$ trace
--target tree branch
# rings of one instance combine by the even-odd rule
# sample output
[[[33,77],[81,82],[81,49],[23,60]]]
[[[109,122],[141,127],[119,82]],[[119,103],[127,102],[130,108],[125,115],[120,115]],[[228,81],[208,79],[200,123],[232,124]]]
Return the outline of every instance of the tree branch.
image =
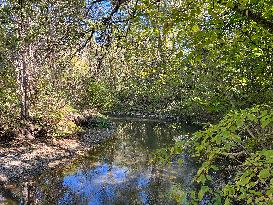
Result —
[[[237,5],[232,9],[247,19],[251,20],[262,26],[263,28],[267,30],[272,34],[273,34],[273,22],[269,20],[263,18],[261,13],[253,13],[251,10],[247,9],[240,9],[238,5]]]

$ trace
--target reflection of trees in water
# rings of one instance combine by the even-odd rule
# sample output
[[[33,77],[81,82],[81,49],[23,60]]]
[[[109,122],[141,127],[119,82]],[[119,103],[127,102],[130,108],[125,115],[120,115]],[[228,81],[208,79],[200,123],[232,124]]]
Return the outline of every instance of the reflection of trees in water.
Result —
[[[22,187],[22,194],[21,198],[22,204],[28,205],[37,204],[46,204],[44,205],[58,204],[59,199],[63,197],[65,193],[69,191],[69,190],[62,186],[62,181],[63,175],[59,172],[54,172],[50,174],[51,175],[41,177],[36,179],[35,182],[31,182],[25,183]]]
[[[107,165],[107,178],[105,182],[101,182],[98,192],[102,197],[100,204],[139,204],[140,200],[145,201],[150,204],[164,204],[162,194],[165,193],[169,186],[169,181],[160,174],[160,170],[154,166],[148,165],[149,155],[158,148],[173,144],[173,137],[178,135],[179,132],[171,128],[169,124],[154,122],[137,122],[117,122],[117,128],[115,139],[105,143],[95,148],[88,157],[76,163],[69,168],[52,172],[39,178],[32,182],[22,185],[22,198],[25,204],[87,204],[91,200],[93,196],[85,196],[82,192],[71,189],[64,185],[65,176],[71,176],[77,179],[76,183],[85,183],[90,185],[100,173],[92,172],[97,167]],[[125,179],[119,184],[114,181],[110,183],[111,176],[118,168],[126,168],[125,175]],[[110,191],[106,189],[112,189],[115,195],[114,200],[108,197]],[[146,185],[139,185],[139,180],[146,180]]]
[[[144,151],[152,151],[155,149],[168,144],[172,143],[173,134],[174,136],[178,132],[173,129],[169,129],[169,128],[166,124],[155,122],[131,122],[129,123],[120,123],[118,129],[117,133],[119,137],[120,138],[125,141],[129,141],[129,143],[133,145],[137,143],[137,145],[141,146]]]
[[[134,169],[145,167],[149,158],[150,153],[158,148],[168,144],[171,144],[174,131],[161,124],[153,122],[130,122],[122,123],[118,123],[117,133],[115,133],[116,137],[116,141],[109,146],[111,147],[105,147],[104,150],[114,155],[108,157],[109,161],[121,165],[130,166]]]

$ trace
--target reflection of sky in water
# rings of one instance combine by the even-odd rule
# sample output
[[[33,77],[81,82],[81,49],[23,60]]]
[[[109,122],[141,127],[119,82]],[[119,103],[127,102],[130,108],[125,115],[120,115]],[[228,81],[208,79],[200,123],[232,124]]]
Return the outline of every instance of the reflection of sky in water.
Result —
[[[149,194],[145,190],[149,185],[150,181],[150,177],[144,174],[138,174],[135,176],[129,176],[129,171],[127,167],[110,166],[107,164],[103,164],[92,169],[85,171],[79,171],[75,174],[64,177],[63,182],[63,186],[68,188],[70,191],[65,194],[61,200],[59,204],[66,204],[72,201],[73,198],[79,198],[82,204],[86,199],[86,204],[93,205],[97,205],[118,201],[117,197],[122,197],[125,202],[124,198],[131,196],[125,192],[136,190],[139,200],[144,204],[148,204],[149,200]]]
[[[151,204],[162,205],[171,204],[164,194],[169,192],[172,182],[171,177],[175,175],[179,181],[187,187],[191,180],[191,173],[192,167],[191,163],[185,163],[182,168],[179,166],[180,174],[176,175],[172,169],[161,170],[154,166],[148,164],[150,154],[158,148],[164,147],[173,143],[174,136],[182,135],[183,136],[191,132],[189,128],[178,132],[171,126],[164,123],[149,121],[131,121],[117,122],[117,128],[114,140],[109,141],[97,147],[90,154],[87,158],[75,163],[71,168],[69,167],[63,171],[59,170],[43,175],[37,180],[27,194],[27,191],[21,201],[25,201],[32,196],[42,204],[77,205],[118,205]],[[24,186],[24,191],[28,188]]]

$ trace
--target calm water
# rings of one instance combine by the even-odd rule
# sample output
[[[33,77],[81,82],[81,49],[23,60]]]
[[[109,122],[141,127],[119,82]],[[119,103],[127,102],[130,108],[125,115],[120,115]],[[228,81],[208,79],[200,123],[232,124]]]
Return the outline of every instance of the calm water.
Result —
[[[146,120],[126,119],[113,119],[117,125],[117,130],[115,134],[114,139],[100,145],[85,158],[78,160],[74,163],[62,169],[47,173],[32,181],[17,185],[16,188],[11,189],[9,193],[5,193],[6,198],[0,195],[0,204],[52,204],[103,205],[114,204],[121,205],[126,204],[130,205],[139,204],[175,204],[168,196],[173,186],[173,184],[179,182],[182,188],[186,189],[190,186],[190,182],[194,167],[192,163],[184,157],[184,162],[182,166],[177,165],[170,167],[160,168],[148,163],[151,157],[151,153],[160,148],[173,144],[176,140],[182,136],[186,136],[193,132],[196,128],[185,126],[176,129],[174,124]]]

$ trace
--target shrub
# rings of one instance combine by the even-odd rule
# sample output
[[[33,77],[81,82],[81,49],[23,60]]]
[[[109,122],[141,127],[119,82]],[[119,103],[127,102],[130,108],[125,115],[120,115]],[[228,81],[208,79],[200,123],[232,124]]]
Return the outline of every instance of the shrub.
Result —
[[[273,150],[273,137],[272,133],[273,129],[273,112],[270,106],[263,105],[240,111],[233,111],[217,124],[209,126],[205,130],[196,132],[190,140],[186,142],[178,142],[175,146],[168,150],[169,155],[176,155],[186,151],[201,164],[198,169],[193,180],[194,187],[194,191],[186,194],[183,200],[187,199],[189,204],[197,204],[206,198],[212,204],[270,204],[273,200]],[[170,156],[164,161],[170,161]]]

